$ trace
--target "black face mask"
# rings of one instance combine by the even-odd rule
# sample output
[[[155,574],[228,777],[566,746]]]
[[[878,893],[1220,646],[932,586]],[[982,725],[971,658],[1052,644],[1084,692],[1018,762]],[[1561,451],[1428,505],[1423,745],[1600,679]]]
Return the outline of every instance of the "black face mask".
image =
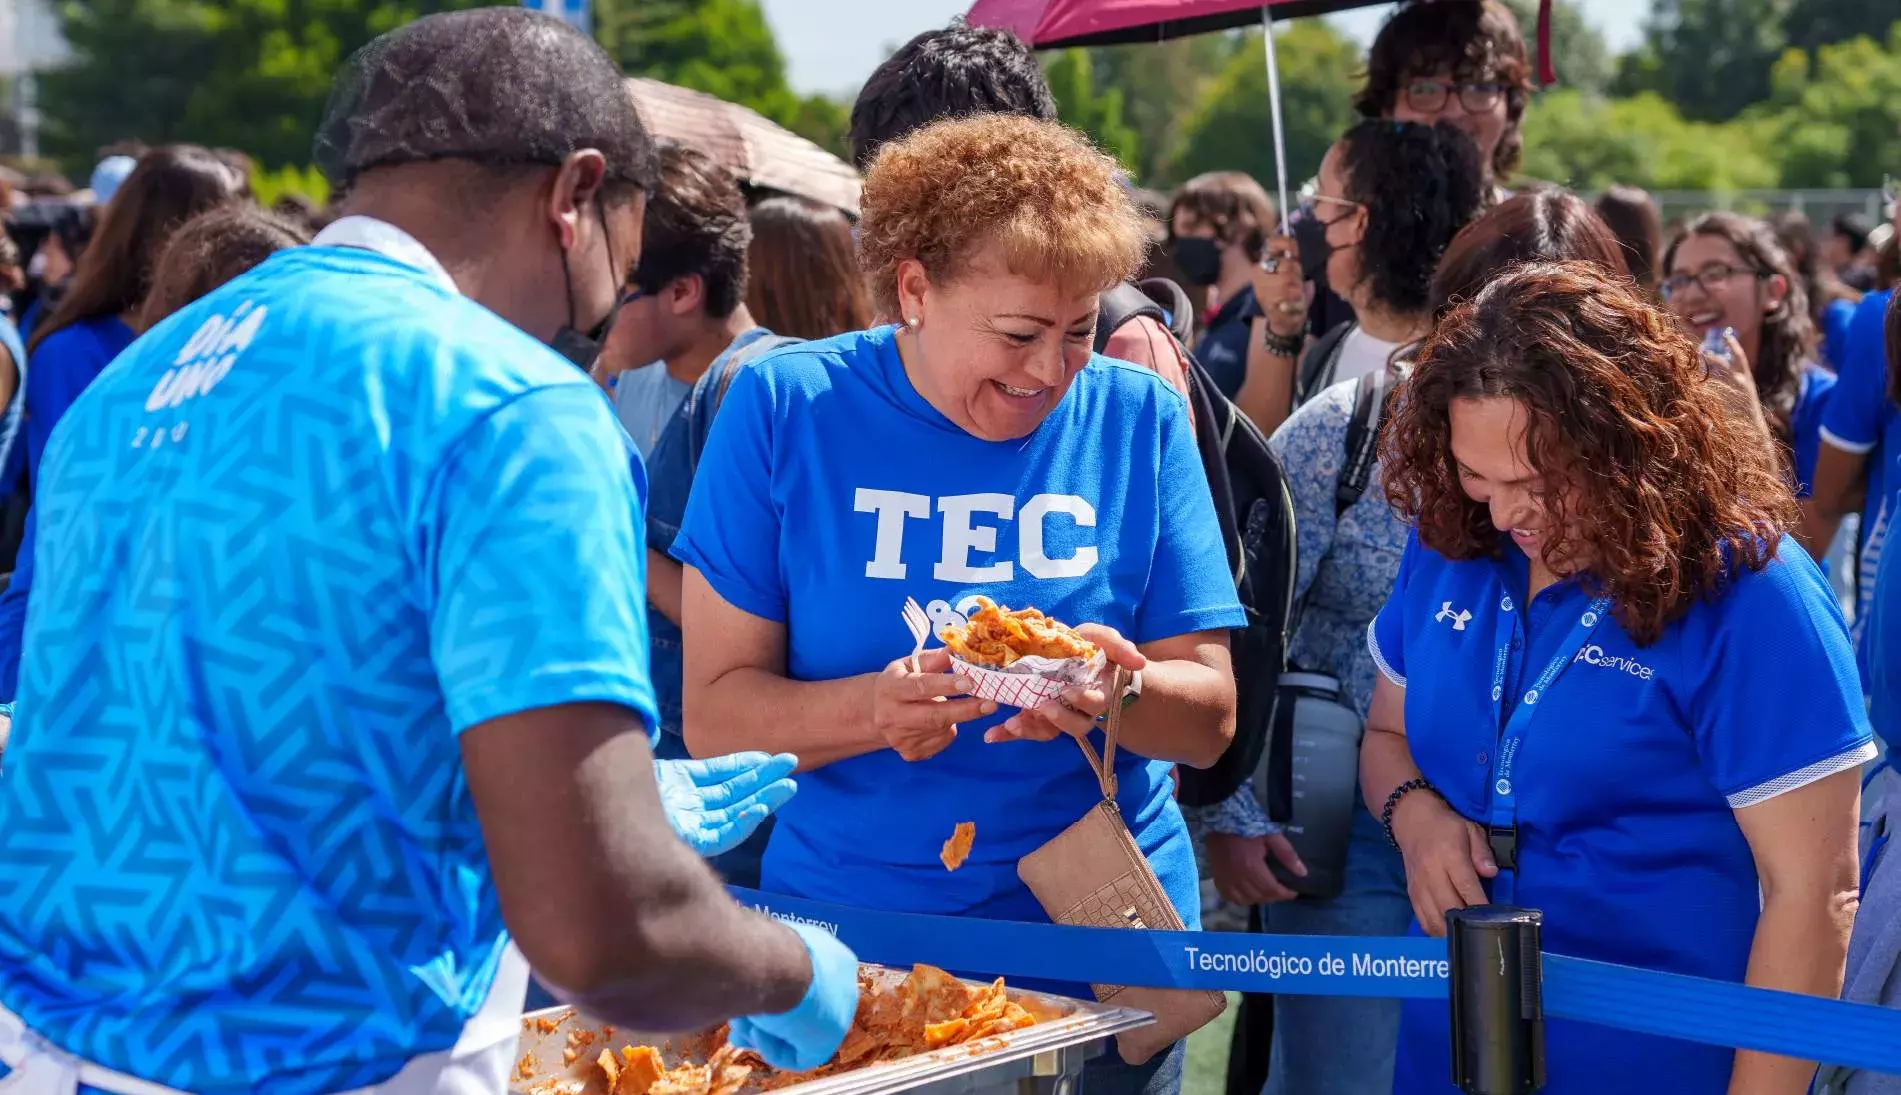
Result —
[[[1293,229],[1301,266],[1303,279],[1324,286],[1326,282],[1326,268],[1333,252],[1339,249],[1327,239],[1328,225],[1310,214],[1295,221]]]
[[[555,334],[549,342],[550,347],[584,371],[590,372],[601,354],[625,296],[624,287],[616,289],[616,300],[606,316],[589,331],[583,332],[574,328],[575,308],[571,276],[565,251],[562,260],[569,320]],[[610,264],[610,278],[615,272],[611,241],[607,235],[605,213],[597,202],[596,207]]]
[[[1171,256],[1187,281],[1193,286],[1211,286],[1219,280],[1222,247],[1215,239],[1203,237],[1177,237],[1170,242]]]

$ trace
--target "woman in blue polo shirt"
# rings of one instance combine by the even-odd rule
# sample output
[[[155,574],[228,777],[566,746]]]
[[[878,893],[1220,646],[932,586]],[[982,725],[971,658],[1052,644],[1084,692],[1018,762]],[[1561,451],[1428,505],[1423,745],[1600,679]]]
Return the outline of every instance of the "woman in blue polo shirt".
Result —
[[[1115,662],[1143,673],[1139,696],[1129,701],[1117,761],[1120,811],[1186,924],[1198,925],[1198,881],[1188,831],[1172,794],[1171,765],[1212,763],[1232,736],[1234,687],[1225,631],[1243,622],[1182,398],[1152,371],[1090,354],[1099,292],[1124,278],[1142,256],[1143,232],[1113,163],[1067,128],[1034,119],[987,115],[934,124],[883,148],[865,182],[859,253],[879,311],[899,323],[776,351],[735,377],[715,422],[673,551],[684,563],[685,741],[696,756],[798,742],[800,795],[780,814],[762,866],[765,889],[822,901],[900,911],[1035,921],[1048,918],[1017,875],[1017,863],[1101,802],[1099,786],[1074,742],[1112,702],[1100,686],[1071,688],[1055,702],[1028,712],[965,697],[940,648],[914,672],[902,606],[913,597],[940,626],[982,594],[1010,607],[1034,606],[1082,628]],[[1179,1045],[1134,1069],[1111,1055],[1090,1063],[1086,1092],[1175,1091],[1183,1058]],[[938,856],[959,822],[975,822],[975,844],[962,868],[948,872]]]
[[[1778,460],[1733,413],[1682,327],[1595,264],[1557,263],[1516,267],[1448,316],[1421,351],[1384,440],[1382,470],[1389,498],[1417,530],[1368,641],[1383,678],[1376,686],[1362,752],[1362,787],[1403,855],[1415,917],[1427,933],[1443,933],[1445,910],[1490,901],[1541,909],[1550,951],[1830,997],[1838,993],[1856,894],[1857,767],[1875,754],[1842,616],[1819,571],[1787,534],[1797,510]],[[1813,1064],[1554,1021],[1548,1024],[1549,1095],[1615,1091],[1801,1095]],[[1449,1092],[1445,1006],[1406,1008],[1395,1090]]]

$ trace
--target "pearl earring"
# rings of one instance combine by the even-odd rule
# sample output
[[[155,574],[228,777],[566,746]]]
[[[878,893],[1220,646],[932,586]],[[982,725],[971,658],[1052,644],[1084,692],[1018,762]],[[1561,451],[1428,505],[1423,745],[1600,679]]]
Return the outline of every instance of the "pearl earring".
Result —
[[[914,330],[919,326],[919,319],[915,316],[907,316],[905,322],[908,327]]]

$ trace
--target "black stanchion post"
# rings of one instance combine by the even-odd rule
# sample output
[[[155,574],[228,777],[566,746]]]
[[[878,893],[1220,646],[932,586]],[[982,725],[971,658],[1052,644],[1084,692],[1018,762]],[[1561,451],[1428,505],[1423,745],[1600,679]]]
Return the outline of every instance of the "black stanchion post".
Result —
[[[1467,1095],[1531,1095],[1545,1084],[1544,1035],[1542,1013],[1541,912],[1506,906],[1487,905],[1447,912],[1453,1083]]]

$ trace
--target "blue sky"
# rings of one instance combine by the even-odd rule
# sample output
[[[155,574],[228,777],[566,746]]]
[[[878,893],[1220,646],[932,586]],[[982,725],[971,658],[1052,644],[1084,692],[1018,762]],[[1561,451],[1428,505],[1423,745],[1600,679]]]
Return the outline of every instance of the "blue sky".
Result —
[[[968,9],[972,0],[761,0],[765,13],[789,62],[789,80],[800,93],[854,94],[866,75],[887,55],[887,49],[923,30],[943,25],[949,18]],[[1626,50],[1638,37],[1641,21],[1649,8],[1650,0],[1581,0],[1585,16],[1605,33],[1614,51]],[[1335,21],[1361,41],[1370,41],[1389,8],[1374,7],[1334,17]]]

